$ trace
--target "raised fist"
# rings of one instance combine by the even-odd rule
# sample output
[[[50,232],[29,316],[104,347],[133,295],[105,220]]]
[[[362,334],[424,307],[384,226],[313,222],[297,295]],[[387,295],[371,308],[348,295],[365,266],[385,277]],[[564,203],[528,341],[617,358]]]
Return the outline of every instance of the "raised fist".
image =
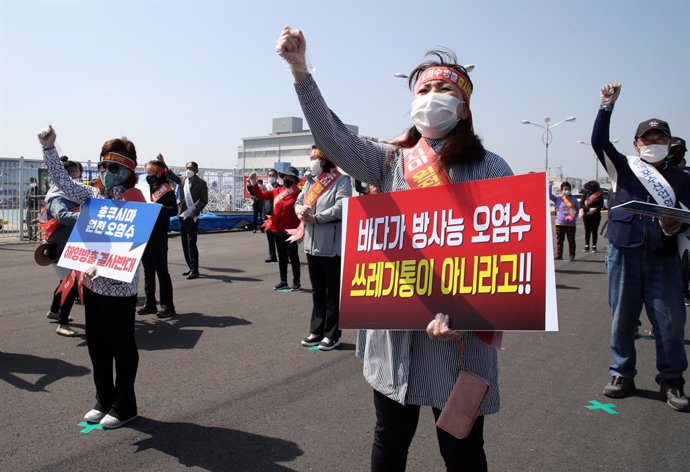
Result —
[[[613,82],[615,83],[610,83],[603,86],[600,91],[600,97],[603,102],[610,103],[614,103],[618,98],[620,94],[621,86],[621,82]]]
[[[280,57],[284,59],[293,69],[302,69],[306,70],[306,42],[303,34],[300,30],[287,26],[283,28],[276,44],[276,51]]]
[[[40,143],[45,150],[54,146],[56,139],[56,134],[51,124],[49,127],[41,130],[38,133],[38,138]]]

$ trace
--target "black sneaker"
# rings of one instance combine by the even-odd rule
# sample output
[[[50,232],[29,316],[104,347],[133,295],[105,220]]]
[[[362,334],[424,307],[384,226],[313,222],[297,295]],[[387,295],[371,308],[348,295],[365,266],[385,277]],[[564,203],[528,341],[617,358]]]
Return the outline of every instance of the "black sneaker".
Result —
[[[270,257],[264,261],[266,262],[264,263],[268,263],[277,262],[277,259],[275,258],[270,258]]]
[[[140,315],[144,315],[153,314],[157,313],[157,309],[156,306],[145,306],[137,310],[137,314]]]
[[[685,306],[690,306],[690,297],[686,296],[685,296],[684,300]]]
[[[301,341],[301,345],[307,347],[311,347],[319,345],[323,338],[323,336],[322,335],[312,334],[314,333],[310,334],[305,338]]]
[[[340,340],[336,338],[330,339],[332,338],[324,337],[322,341],[319,344],[318,349],[321,351],[329,351],[334,349],[340,345]]]
[[[281,281],[272,288],[275,290],[279,290],[283,289],[288,288],[288,286],[287,282]]]
[[[586,245],[583,250],[582,252],[589,252],[589,246]]]
[[[557,256],[553,259],[556,260],[561,260],[564,258],[561,256]]]
[[[594,246],[592,246],[591,252],[593,253],[597,253],[597,248],[595,244]]]
[[[157,318],[162,319],[168,319],[174,317],[176,314],[175,310],[170,308],[166,308],[157,312]]]
[[[299,284],[293,284],[290,289],[290,290],[294,292],[302,290],[301,289],[301,285]]]
[[[629,379],[618,376],[613,376],[610,382],[604,387],[603,394],[608,397],[613,398],[624,398],[635,393],[636,389],[633,379]]]
[[[197,272],[192,272],[186,277],[188,281],[189,280],[198,279],[199,277],[199,273]]]
[[[674,379],[670,380],[662,381],[660,392],[666,396],[667,404],[676,411],[684,411],[682,412],[690,411],[690,402],[684,393],[683,388],[683,383],[681,379]]]
[[[190,270],[188,270],[184,272],[180,275],[187,276],[189,275],[193,272]]]

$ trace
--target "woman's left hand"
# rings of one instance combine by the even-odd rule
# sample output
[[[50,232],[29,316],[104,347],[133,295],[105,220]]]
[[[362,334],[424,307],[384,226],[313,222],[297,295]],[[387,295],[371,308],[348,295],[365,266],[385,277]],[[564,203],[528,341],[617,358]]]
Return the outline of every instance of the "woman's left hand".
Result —
[[[461,339],[462,331],[457,331],[450,328],[450,319],[449,315],[438,313],[432,321],[427,325],[426,331],[430,339],[435,340],[453,341]]]

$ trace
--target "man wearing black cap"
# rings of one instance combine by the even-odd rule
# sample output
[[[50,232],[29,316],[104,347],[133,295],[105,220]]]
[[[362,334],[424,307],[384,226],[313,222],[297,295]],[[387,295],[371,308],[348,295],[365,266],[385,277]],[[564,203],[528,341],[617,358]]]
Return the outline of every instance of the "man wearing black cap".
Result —
[[[612,311],[611,348],[613,363],[610,367],[611,380],[604,388],[604,395],[614,398],[622,398],[635,393],[636,355],[634,343],[636,327],[644,304],[656,338],[657,373],[656,380],[670,407],[679,411],[690,411],[690,404],[684,393],[683,373],[687,368],[687,359],[684,347],[685,321],[686,317],[676,236],[681,228],[681,222],[667,217],[654,218],[612,209],[608,219],[608,246],[606,256],[609,281],[609,301]],[[667,162],[671,140],[669,125],[661,119],[651,118],[638,125],[633,145],[639,156],[625,156],[616,150],[609,137],[609,127],[613,106],[620,93],[620,83],[610,83],[601,88],[601,105],[595,122],[591,140],[594,151],[611,178],[615,192],[612,197],[611,207],[634,200],[648,202],[670,207],[690,206],[690,177]]]

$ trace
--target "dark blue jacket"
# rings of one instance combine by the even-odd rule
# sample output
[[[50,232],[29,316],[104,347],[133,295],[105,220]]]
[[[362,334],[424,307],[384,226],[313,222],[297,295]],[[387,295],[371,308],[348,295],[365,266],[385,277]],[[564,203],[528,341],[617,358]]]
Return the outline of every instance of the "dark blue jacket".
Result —
[[[615,190],[609,202],[609,208],[632,200],[657,203],[635,175],[629,165],[626,156],[616,150],[609,137],[609,128],[612,111],[600,110],[594,124],[591,140],[594,151],[615,185]],[[608,218],[608,240],[616,246],[631,248],[646,245],[654,252],[669,254],[677,251],[676,236],[665,236],[657,219],[618,210],[610,210]],[[676,206],[678,207],[678,200],[690,208],[690,177],[679,169],[665,163],[663,169],[657,169],[671,186],[676,194]]]

